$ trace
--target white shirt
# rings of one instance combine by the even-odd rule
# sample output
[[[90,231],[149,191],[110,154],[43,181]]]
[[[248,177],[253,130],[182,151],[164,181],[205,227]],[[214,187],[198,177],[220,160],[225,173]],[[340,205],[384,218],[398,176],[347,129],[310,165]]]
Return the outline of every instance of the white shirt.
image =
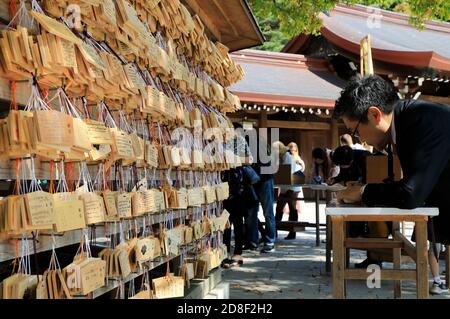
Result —
[[[356,143],[352,145],[352,149],[357,150],[367,150],[364,146],[358,143]]]
[[[290,164],[291,166],[291,174],[293,174],[298,171],[302,171],[302,167],[296,163],[295,157],[290,153],[286,152],[283,156],[281,160],[281,164]],[[289,190],[302,193],[302,188],[300,187],[293,187],[281,185],[280,188],[281,192],[283,193]],[[301,194],[302,195],[299,194],[300,197],[304,196]]]

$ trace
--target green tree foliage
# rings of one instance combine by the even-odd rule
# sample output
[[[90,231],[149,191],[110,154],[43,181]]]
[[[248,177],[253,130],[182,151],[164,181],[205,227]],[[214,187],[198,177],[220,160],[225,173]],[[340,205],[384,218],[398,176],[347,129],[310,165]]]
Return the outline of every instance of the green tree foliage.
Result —
[[[280,32],[280,25],[278,21],[273,18],[266,18],[259,21],[260,28],[265,36],[266,40],[263,45],[259,46],[257,49],[266,51],[279,52],[286,45],[289,40],[289,36],[284,33]]]
[[[289,39],[301,33],[318,35],[322,23],[318,15],[321,12],[325,12],[330,11],[337,3],[354,4],[361,4],[365,5],[376,6],[382,9],[401,12],[409,15],[411,24],[419,28],[423,28],[425,22],[431,20],[437,20],[450,21],[450,0],[345,0],[341,1],[337,0],[248,0],[264,34],[267,40],[265,44],[258,48],[263,50],[278,51],[286,44]]]

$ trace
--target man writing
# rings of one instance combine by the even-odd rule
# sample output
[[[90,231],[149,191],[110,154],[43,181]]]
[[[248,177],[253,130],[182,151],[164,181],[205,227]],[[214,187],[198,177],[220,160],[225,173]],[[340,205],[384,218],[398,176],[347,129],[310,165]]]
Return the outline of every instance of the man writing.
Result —
[[[334,117],[342,119],[348,129],[352,131],[354,136],[358,135],[361,141],[374,146],[377,150],[382,150],[391,145],[396,151],[400,161],[404,177],[400,181],[383,184],[372,184],[350,186],[346,190],[337,193],[337,201],[360,202],[368,206],[382,206],[409,209],[425,206],[438,207],[440,212],[438,217],[434,218],[429,224],[428,231],[429,236],[434,233],[436,242],[448,244],[450,236],[450,105],[417,100],[399,100],[392,84],[377,76],[368,76],[363,78],[351,81],[341,94],[335,105]],[[434,249],[430,249],[429,257],[434,282],[429,292],[438,294],[449,291],[439,276],[438,256],[434,256]]]

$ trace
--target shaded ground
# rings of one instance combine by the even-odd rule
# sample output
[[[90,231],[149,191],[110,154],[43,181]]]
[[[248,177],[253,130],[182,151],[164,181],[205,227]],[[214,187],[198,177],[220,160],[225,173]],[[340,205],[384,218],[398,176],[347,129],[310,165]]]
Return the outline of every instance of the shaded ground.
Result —
[[[297,239],[287,241],[283,239],[288,233],[280,230],[276,246],[276,251],[269,254],[261,254],[257,252],[244,252],[244,265],[239,268],[234,268],[223,271],[223,280],[230,283],[230,298],[244,299],[249,298],[262,299],[282,298],[291,299],[332,298],[332,276],[325,272],[325,246],[323,242],[320,247],[315,247],[315,228],[307,228],[305,232],[297,232]],[[381,288],[368,289],[365,281],[348,281],[347,288],[348,298],[357,298],[378,299],[393,298],[393,281],[382,281]],[[302,211],[299,220],[314,222],[314,203],[302,204]],[[403,281],[403,298],[415,298],[415,282]],[[359,262],[365,259],[365,251],[351,250],[351,263]],[[450,299],[450,294],[430,297],[434,299]],[[321,205],[321,222],[325,222],[324,205]],[[414,263],[408,263],[401,266],[405,268],[415,268]],[[411,235],[412,225],[406,225],[406,234]],[[392,263],[383,263],[383,269],[392,268]],[[321,232],[321,239],[325,241],[325,232]],[[440,266],[442,272],[445,264],[441,262]]]

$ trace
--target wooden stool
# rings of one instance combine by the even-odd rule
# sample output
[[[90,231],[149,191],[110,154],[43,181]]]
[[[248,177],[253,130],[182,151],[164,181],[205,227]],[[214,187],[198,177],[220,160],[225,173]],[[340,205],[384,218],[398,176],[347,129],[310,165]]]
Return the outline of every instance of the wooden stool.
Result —
[[[395,280],[394,297],[401,297],[401,280],[415,280],[417,284],[417,298],[428,298],[428,260],[427,237],[427,226],[428,216],[437,216],[439,212],[437,208],[420,208],[412,210],[403,210],[395,208],[338,207],[334,208],[326,208],[326,213],[330,218],[332,226],[333,266],[333,298],[346,298],[346,279],[361,279],[366,280],[369,274],[363,269],[346,269],[346,249],[352,248],[367,249],[393,249],[394,270],[380,270],[381,280]],[[346,221],[391,221],[395,222],[394,234],[393,239],[375,238],[346,238]],[[416,226],[416,247],[400,232],[398,221],[414,221]],[[416,263],[416,270],[401,269],[401,258],[402,248]]]

